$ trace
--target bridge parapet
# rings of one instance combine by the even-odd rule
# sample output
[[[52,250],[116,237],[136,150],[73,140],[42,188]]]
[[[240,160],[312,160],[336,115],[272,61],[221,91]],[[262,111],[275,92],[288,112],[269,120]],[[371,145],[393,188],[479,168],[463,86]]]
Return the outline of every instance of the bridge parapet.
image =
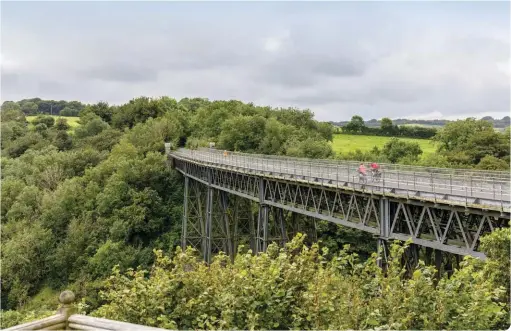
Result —
[[[490,181],[493,180],[497,181],[509,182],[511,179],[511,173],[508,171],[491,171],[475,169],[448,168],[436,167],[415,166],[389,163],[379,163],[380,166],[387,171],[394,172],[412,173],[414,172],[419,173],[436,174],[451,175],[461,177],[485,178]],[[288,160],[306,162],[312,162],[316,164],[325,164],[332,165],[345,164],[349,165],[355,169],[362,162],[358,161],[345,160],[323,159],[315,159],[295,157],[272,155],[227,151],[228,155],[239,156],[251,156],[259,159],[280,160]],[[223,155],[225,151],[216,149],[211,149],[202,147],[195,150],[197,151]],[[188,150],[186,149],[178,149],[181,150]]]
[[[229,152],[204,149],[194,150],[180,149],[170,153],[174,157],[187,159],[196,162],[205,162],[212,166],[231,169],[235,171],[278,177],[291,180],[312,182],[327,186],[346,187],[368,191],[378,194],[389,194],[398,195],[413,199],[428,200],[438,203],[449,203],[482,209],[487,208],[504,212],[509,212],[511,206],[510,197],[510,174],[506,172],[481,171],[475,170],[404,166],[391,164],[381,164],[381,177],[373,177],[369,174],[366,183],[361,182],[357,172],[359,162],[307,159]]]

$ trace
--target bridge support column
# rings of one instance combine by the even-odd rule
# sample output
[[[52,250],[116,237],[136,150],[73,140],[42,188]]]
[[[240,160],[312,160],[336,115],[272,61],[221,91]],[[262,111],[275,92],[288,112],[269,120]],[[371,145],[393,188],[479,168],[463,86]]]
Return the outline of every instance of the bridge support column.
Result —
[[[260,205],[259,208],[258,220],[257,229],[257,236],[256,240],[257,248],[256,246],[257,253],[265,252],[267,248],[268,236],[268,215],[269,209],[267,205]]]
[[[234,252],[233,239],[231,233],[229,217],[228,212],[228,195],[225,191],[220,191],[221,206],[222,212],[222,224],[223,230],[225,237],[225,243],[224,247],[225,253],[233,259],[234,257]],[[235,224],[235,230],[236,232],[237,219],[238,215],[237,214],[233,220]]]
[[[435,268],[437,269],[437,273],[436,275],[438,281],[441,278],[442,272],[441,273],[443,257],[442,251],[435,249]]]
[[[382,198],[380,201],[380,231],[378,241],[378,255],[379,257],[377,261],[379,267],[384,268],[386,264],[387,258],[387,241],[389,237],[390,233],[390,204],[388,199]]]
[[[183,211],[182,228],[181,245],[183,252],[186,248],[187,240],[187,233],[188,215],[188,211],[189,189],[189,177],[185,175],[184,181],[185,179],[184,188],[184,198]]]
[[[269,207],[265,203],[265,189],[264,180],[260,178],[259,187],[259,209],[257,226],[256,241],[256,253],[265,252],[267,248],[268,236],[268,221]]]
[[[204,259],[207,264],[211,263],[212,247],[212,238],[213,204],[213,194],[214,194],[212,186],[211,188],[212,178],[212,173],[210,169],[208,172],[208,181],[206,199],[206,206],[205,229],[205,245],[203,253],[204,253]]]
[[[206,240],[204,252],[204,259],[208,264],[211,262],[212,240],[212,231],[213,197],[213,190],[209,185],[207,189],[206,204],[206,220],[205,224]]]
[[[280,228],[281,244],[283,247],[287,242],[288,240],[285,222],[285,218],[284,213],[282,209],[279,208],[275,210],[275,217],[274,215],[275,220],[278,220],[279,228]]]

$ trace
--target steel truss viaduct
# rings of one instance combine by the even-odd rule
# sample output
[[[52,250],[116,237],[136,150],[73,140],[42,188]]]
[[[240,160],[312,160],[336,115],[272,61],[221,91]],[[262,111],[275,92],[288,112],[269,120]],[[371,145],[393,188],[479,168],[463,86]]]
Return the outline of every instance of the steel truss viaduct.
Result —
[[[401,170],[401,178],[397,183],[392,180],[395,170],[384,168],[383,182],[361,184],[348,176],[340,176],[340,168],[347,167],[348,174],[355,163],[328,161],[325,169],[325,161],[282,157],[274,157],[229,152],[228,154],[213,150],[170,150],[170,146],[165,144],[170,165],[184,176],[184,206],[181,243],[183,248],[190,245],[198,249],[202,254],[206,262],[211,262],[212,255],[221,251],[233,257],[241,243],[255,253],[264,252],[271,242],[283,244],[297,232],[306,233],[309,241],[316,240],[316,220],[323,220],[370,233],[377,237],[379,251],[384,253],[380,263],[385,260],[385,248],[389,240],[412,240],[412,248],[407,254],[411,264],[418,261],[420,249],[426,258],[426,262],[434,262],[439,270],[446,252],[461,256],[468,255],[485,260],[485,255],[478,250],[481,236],[502,227],[509,226],[510,215],[509,204],[509,178],[493,179],[493,189],[497,183],[500,188],[499,196],[494,200],[495,193],[490,190],[485,192],[479,175],[473,175],[470,181],[474,187],[452,187],[461,180],[455,172],[450,174],[448,181],[452,186],[429,190],[422,178],[434,186],[446,174],[438,170],[428,172],[424,169],[414,169],[413,190],[408,171]],[[467,192],[475,187],[479,195],[449,195],[444,192]],[[336,166],[336,171],[332,172],[332,166]]]

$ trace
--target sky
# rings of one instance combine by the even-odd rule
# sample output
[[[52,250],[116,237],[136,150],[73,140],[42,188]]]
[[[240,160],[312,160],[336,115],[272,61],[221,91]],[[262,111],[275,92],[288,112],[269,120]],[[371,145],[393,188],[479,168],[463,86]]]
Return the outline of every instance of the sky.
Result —
[[[386,117],[394,118],[439,119],[510,115],[510,2],[421,2],[413,1],[391,2],[247,2],[122,2],[118,1],[78,2],[9,2],[1,1],[1,101],[36,97],[59,100],[77,100],[88,103],[103,101],[118,105],[138,96],[205,97],[213,100],[234,99],[277,107],[294,107],[313,110],[318,120],[338,121],[347,120],[357,113],[366,119]]]

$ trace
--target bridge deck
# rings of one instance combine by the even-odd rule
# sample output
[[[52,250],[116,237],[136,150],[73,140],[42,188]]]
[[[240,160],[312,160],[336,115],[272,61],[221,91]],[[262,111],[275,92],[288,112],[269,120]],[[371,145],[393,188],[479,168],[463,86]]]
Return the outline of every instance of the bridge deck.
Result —
[[[400,166],[385,164],[380,164],[382,175],[380,180],[373,179],[369,172],[365,187],[377,191],[389,192],[411,196],[434,197],[449,201],[498,207],[502,210],[510,208],[510,175],[505,172],[477,171],[462,169],[450,169]],[[194,150],[180,149],[171,153],[176,157],[202,162],[206,162],[222,167],[234,167],[239,171],[244,171],[255,173],[277,175],[290,179],[299,179],[344,186],[361,186],[357,172],[358,162],[327,160],[317,160],[228,152],[226,157],[222,151],[206,149]]]

